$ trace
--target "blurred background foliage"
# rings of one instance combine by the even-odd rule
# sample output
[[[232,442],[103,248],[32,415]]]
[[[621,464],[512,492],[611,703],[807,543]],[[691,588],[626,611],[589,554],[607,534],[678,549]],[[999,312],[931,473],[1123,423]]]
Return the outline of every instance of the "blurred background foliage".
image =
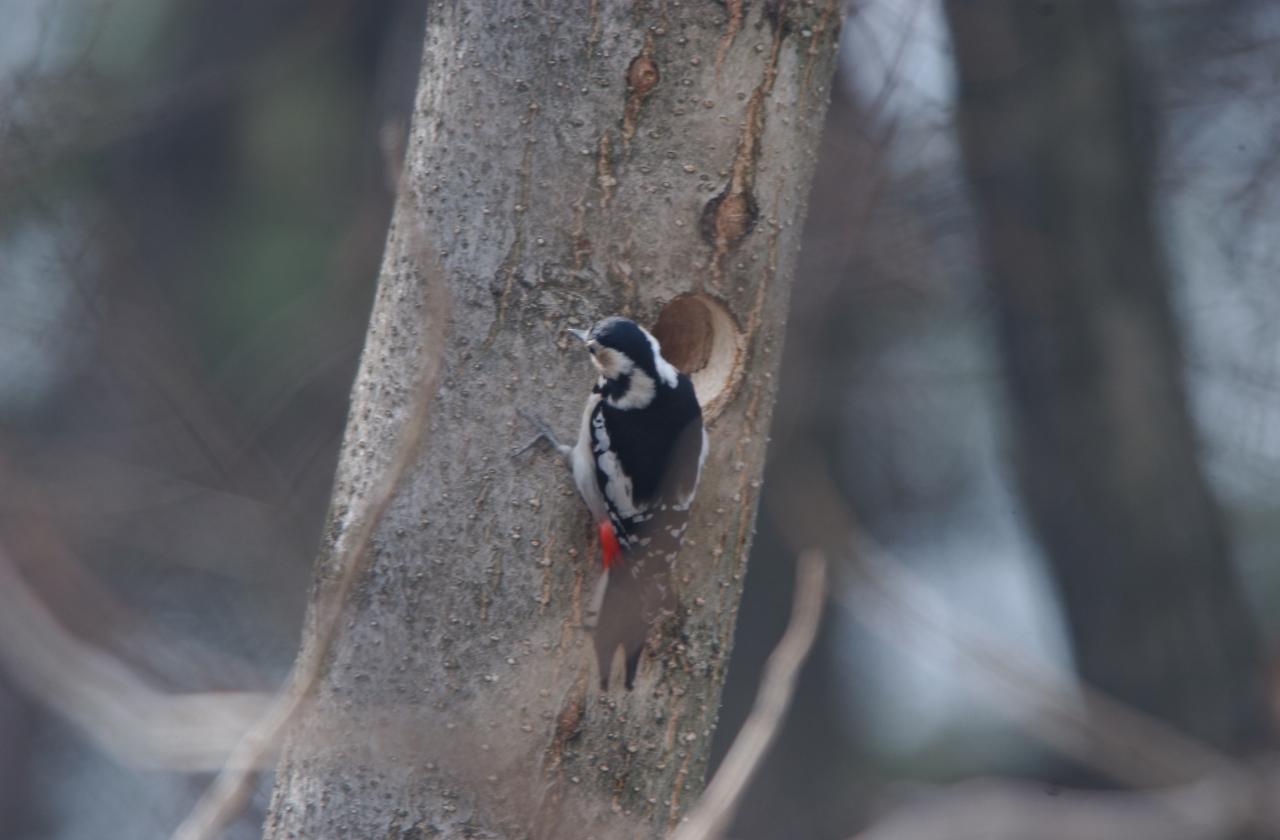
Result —
[[[127,663],[151,685],[167,691],[270,690],[291,663],[411,111],[425,4],[394,0],[0,0],[0,546],[38,598],[75,637]],[[997,293],[985,280],[978,226],[957,137],[954,62],[943,12],[933,0],[864,0],[851,8],[795,294],[771,464],[799,445],[818,446],[868,533],[1029,657],[1069,669],[1078,656],[1015,474],[1016,422],[1003,381]],[[1274,72],[1280,9],[1264,0],[1127,0],[1129,35],[1153,119],[1154,225],[1163,242],[1200,456],[1223,512],[1264,652],[1276,635],[1280,580],[1273,563],[1280,479],[1280,330],[1276,238],[1280,77]],[[955,648],[921,641],[911,657],[882,645],[839,608],[830,613],[786,728],[739,819],[736,837],[847,837],[900,786],[996,772],[1075,780],[1083,773],[1037,747],[1010,725],[1006,699],[975,689]],[[210,775],[124,765],[0,670],[0,837],[65,839],[167,837]],[[771,467],[717,742],[721,752],[742,719],[788,608],[792,561],[769,517]],[[269,777],[233,836],[258,836]]]
[[[166,690],[271,689],[285,675],[296,647],[310,564],[321,524],[390,209],[395,174],[389,164],[407,126],[420,46],[422,4],[402,2],[178,2],[147,0],[66,3],[5,0],[0,50],[0,527],[10,558],[66,627],[131,664],[153,685]],[[0,836],[37,838],[168,836],[209,776],[123,768],[0,676]],[[238,827],[240,836],[257,836],[263,796]]]

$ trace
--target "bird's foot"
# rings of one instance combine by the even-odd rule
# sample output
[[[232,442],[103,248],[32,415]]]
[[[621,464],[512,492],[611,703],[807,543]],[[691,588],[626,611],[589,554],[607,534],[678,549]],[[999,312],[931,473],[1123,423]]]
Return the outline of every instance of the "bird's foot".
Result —
[[[512,457],[519,456],[543,440],[547,441],[558,454],[567,458],[572,448],[560,442],[548,424],[540,418],[517,407],[517,413],[533,425],[537,433],[535,437],[523,446],[512,450]]]

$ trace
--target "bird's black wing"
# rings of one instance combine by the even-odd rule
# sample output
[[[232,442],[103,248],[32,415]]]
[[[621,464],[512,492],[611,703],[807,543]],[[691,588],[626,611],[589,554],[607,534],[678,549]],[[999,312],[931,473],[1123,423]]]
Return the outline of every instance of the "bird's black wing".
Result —
[[[626,654],[626,685],[630,689],[649,627],[663,611],[675,611],[677,604],[669,573],[681,547],[700,470],[705,439],[700,409],[687,377],[681,376],[677,389],[662,389],[646,409],[618,410],[602,401],[592,419],[598,480],[615,532],[624,551],[621,567],[611,570],[595,638],[603,686],[606,682],[614,651],[621,644]]]

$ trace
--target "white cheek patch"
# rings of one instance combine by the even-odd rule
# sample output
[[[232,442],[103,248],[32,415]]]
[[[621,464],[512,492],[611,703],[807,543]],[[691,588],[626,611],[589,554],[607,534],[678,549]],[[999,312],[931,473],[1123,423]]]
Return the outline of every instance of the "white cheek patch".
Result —
[[[642,370],[632,369],[627,390],[620,398],[609,397],[608,403],[616,408],[627,410],[640,409],[649,405],[653,400],[655,393],[655,381]]]
[[[611,349],[602,347],[592,357],[593,361],[605,377],[616,378],[629,372],[634,367],[634,363],[626,356]]]

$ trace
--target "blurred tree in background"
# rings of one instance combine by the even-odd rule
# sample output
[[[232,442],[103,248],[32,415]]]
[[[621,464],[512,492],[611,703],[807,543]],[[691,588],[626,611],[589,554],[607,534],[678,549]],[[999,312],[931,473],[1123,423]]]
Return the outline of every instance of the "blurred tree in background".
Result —
[[[790,325],[770,459],[781,464],[801,446],[821,450],[844,497],[870,536],[1033,661],[1077,670],[1098,688],[1211,744],[1242,754],[1269,747],[1272,643],[1277,627],[1280,449],[1276,267],[1277,8],[1264,0],[988,1],[869,0],[848,11],[839,90],[824,139]],[[419,54],[425,3],[120,1],[9,3],[0,30],[0,556],[74,639],[110,655],[161,691],[272,690],[290,664],[390,210]],[[1016,725],[1019,699],[986,689],[962,649],[904,632],[910,656],[869,634],[853,610],[831,612],[779,742],[740,815],[733,837],[848,837],[918,786],[999,773],[1059,781],[1095,780],[1097,769],[1064,762]],[[131,766],[6,667],[0,669],[0,835],[29,838],[167,837],[208,782],[208,772]],[[754,692],[763,659],[785,622],[792,551],[769,517],[774,470],[769,472],[717,740],[731,739]],[[259,836],[269,778],[232,835]]]
[[[1135,67],[1126,19],[1117,1],[1091,0],[1073,3],[964,2],[947,2],[959,78],[959,119],[996,309],[996,327],[1014,406],[1014,442],[1024,499],[1061,594],[1078,671],[1088,683],[1219,747],[1259,750],[1270,730],[1264,705],[1264,672],[1257,630],[1247,613],[1216,502],[1201,470],[1183,385],[1181,344],[1171,308],[1166,259],[1153,214],[1152,175],[1158,149],[1147,98]]]

